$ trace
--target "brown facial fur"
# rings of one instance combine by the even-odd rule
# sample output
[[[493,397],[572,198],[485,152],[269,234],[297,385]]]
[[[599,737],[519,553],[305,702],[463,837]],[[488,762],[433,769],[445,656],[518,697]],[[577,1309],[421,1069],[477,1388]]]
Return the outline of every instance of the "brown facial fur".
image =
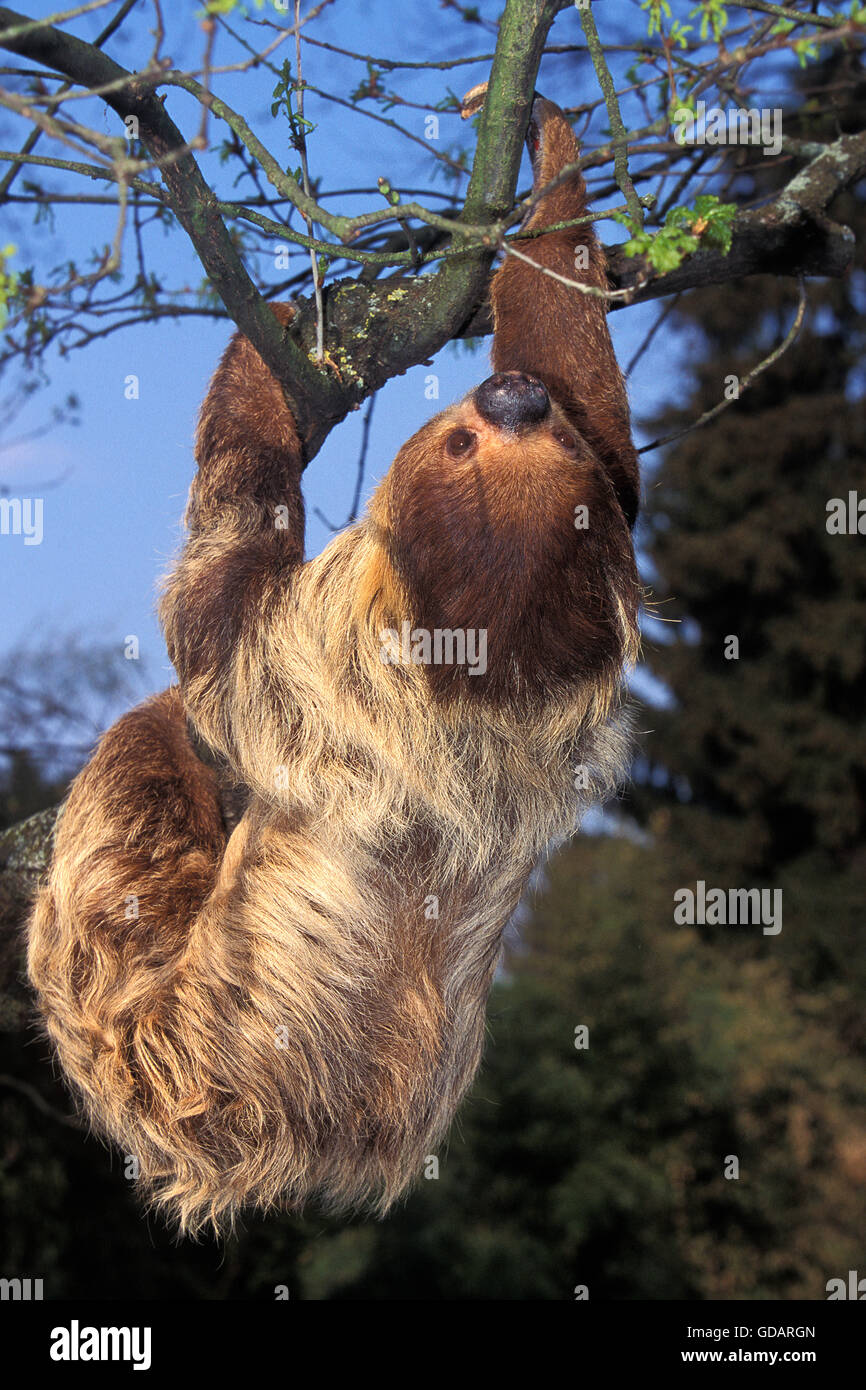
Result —
[[[569,689],[575,683],[618,672],[636,615],[637,584],[628,529],[611,480],[590,447],[575,433],[573,450],[566,449],[553,432],[570,424],[565,412],[555,405],[548,420],[514,434],[490,425],[481,417],[470,398],[434,419],[404,445],[370,511],[380,524],[394,568],[405,584],[413,625],[427,629],[484,629],[487,633],[487,672],[470,676],[462,666],[427,666],[433,690],[446,691],[458,684],[466,693],[503,703]],[[449,458],[446,440],[459,427],[473,435],[476,443],[460,458]],[[576,527],[576,511],[585,506],[587,526]]]
[[[236,335],[216,371],[201,414],[186,544],[166,583],[160,611],[180,685],[146,702],[111,729],[73,786],[60,823],[52,866],[29,925],[29,972],[57,1058],[94,1128],[139,1160],[142,1189],[186,1231],[230,1223],[242,1208],[304,1203],[388,1210],[444,1135],[481,1059],[485,1006],[505,926],[544,847],[574,832],[584,808],[610,792],[627,767],[628,725],[620,711],[622,666],[636,655],[637,586],[630,532],[637,501],[637,471],[625,397],[601,303],[509,258],[494,278],[494,368],[540,377],[555,401],[550,419],[516,433],[489,426],[470,398],[431,421],[404,446],[364,518],[303,564],[302,450],[283,396],[248,342]],[[383,660],[382,630],[401,627],[486,629],[489,639],[487,673]],[[603,287],[604,258],[591,230],[583,226],[523,243],[537,264]],[[560,110],[538,97],[531,132],[537,187],[577,158],[577,144]],[[530,226],[581,216],[587,201],[578,175],[538,202]],[[195,754],[189,724],[240,786],[240,822],[224,822],[216,772]],[[447,452],[454,429],[470,430],[473,449],[457,459]],[[588,527],[574,527],[575,507],[588,508]],[[573,450],[555,431],[573,431]]]

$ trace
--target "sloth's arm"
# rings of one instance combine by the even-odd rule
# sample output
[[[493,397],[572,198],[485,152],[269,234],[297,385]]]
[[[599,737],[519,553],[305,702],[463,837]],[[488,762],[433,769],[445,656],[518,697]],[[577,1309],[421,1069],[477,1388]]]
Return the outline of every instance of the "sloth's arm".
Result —
[[[496,371],[519,370],[540,377],[610,473],[630,525],[635,519],[638,500],[638,463],[631,437],[627,397],[607,327],[605,301],[562,283],[543,271],[601,289],[607,289],[606,257],[591,223],[514,242],[515,249],[536,264],[532,266],[509,254],[494,279],[492,290],[495,330],[492,361]],[[568,120],[554,103],[536,96],[527,137],[533,168],[535,193],[542,191],[567,166],[579,160],[579,146]],[[523,226],[526,231],[576,219],[587,213],[587,192],[583,175],[578,170],[540,199]]]
[[[272,623],[285,603],[293,570],[303,562],[304,512],[300,483],[304,459],[295,424],[278,384],[247,339],[236,333],[222,357],[201,410],[196,439],[197,468],[187,511],[188,537],[179,560],[165,585],[160,612],[170,656],[177,672],[186,707],[203,738],[232,760],[231,711],[245,659],[259,634]],[[272,305],[279,320],[286,323],[294,312],[290,305]]]

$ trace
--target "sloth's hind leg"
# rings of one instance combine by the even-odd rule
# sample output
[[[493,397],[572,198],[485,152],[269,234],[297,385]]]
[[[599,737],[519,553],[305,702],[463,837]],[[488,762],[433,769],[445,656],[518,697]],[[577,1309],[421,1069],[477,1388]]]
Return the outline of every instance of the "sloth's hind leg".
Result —
[[[29,925],[28,970],[65,1073],[86,1099],[92,1121],[118,1139],[127,1140],[132,1123],[133,1096],[148,1090],[148,1078],[141,1073],[138,1033],[160,1019],[161,1003],[176,987],[192,925],[215,882],[227,839],[216,773],[194,753],[179,692],[173,687],[132,710],[106,733],[89,765],[75,779],[60,821],[50,876],[39,894]]]

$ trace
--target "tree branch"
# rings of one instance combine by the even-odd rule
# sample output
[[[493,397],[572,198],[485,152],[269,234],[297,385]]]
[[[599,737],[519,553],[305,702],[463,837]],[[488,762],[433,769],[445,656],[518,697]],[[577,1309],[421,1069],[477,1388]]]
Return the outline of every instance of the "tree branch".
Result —
[[[155,73],[132,74],[86,42],[0,6],[0,44],[29,59],[40,62],[86,88],[105,87],[104,100],[123,118],[137,116],[142,142],[160,169],[170,202],[231,318],[251,341],[282,386],[311,459],[335,424],[392,376],[434,354],[453,337],[484,294],[496,242],[469,249],[445,262],[436,273],[384,294],[381,287],[354,283],[351,289],[355,328],[327,343],[330,359],[339,363],[340,379],[315,367],[307,334],[311,305],[304,303],[289,333],[278,324],[247,273],[220,214],[215,195],[205,181],[189,147],[155,92]],[[570,0],[506,0],[490,80],[490,98],[481,119],[476,154],[461,223],[471,227],[505,217],[512,205],[538,66],[551,23]]]
[[[700,250],[685,259],[678,268],[663,275],[649,267],[643,258],[627,258],[618,247],[608,248],[608,272],[612,290],[633,292],[611,303],[609,310],[759,274],[789,277],[813,276],[842,277],[852,264],[856,238],[850,228],[833,221],[828,211],[837,194],[866,177],[866,131],[852,135],[844,135],[828,146],[809,145],[813,158],[774,199],[761,208],[741,212],[734,221],[732,245],[727,255],[714,249]],[[485,305],[464,324],[460,336],[483,336],[493,330],[489,307]]]
[[[589,51],[606,105],[614,147],[614,165],[617,184],[625,197],[635,229],[643,226],[643,208],[634,187],[628,167],[628,137],[623,121],[613,79],[608,67],[591,8],[588,4],[578,11]]]
[[[95,48],[100,49],[122,24],[137,0],[125,0],[119,10],[93,41]],[[0,201],[5,200],[11,187],[21,170],[22,162],[15,162],[0,181]],[[29,155],[42,134],[41,128],[34,128],[26,140],[21,152],[22,156]],[[67,81],[58,91],[57,98],[68,92],[73,84]]]
[[[139,79],[90,44],[47,25],[34,25],[31,19],[0,6],[0,46],[45,65],[87,88],[123,81],[123,86],[106,94],[104,100],[125,120],[129,115],[138,118],[140,136],[151,157],[158,163],[172,208],[194,246],[204,268],[232,319],[253,343],[282,386],[306,437],[310,431],[309,417],[320,401],[325,410],[337,390],[295,343],[288,338],[251,281],[217,210],[215,196],[205,181],[188,146],[146,78]]]

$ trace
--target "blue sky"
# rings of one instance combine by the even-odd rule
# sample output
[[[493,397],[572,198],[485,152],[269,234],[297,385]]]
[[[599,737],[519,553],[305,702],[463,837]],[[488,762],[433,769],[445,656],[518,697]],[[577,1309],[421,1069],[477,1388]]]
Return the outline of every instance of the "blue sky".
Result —
[[[173,678],[155,615],[155,589],[181,539],[181,518],[193,469],[192,440],[197,409],[230,330],[227,322],[188,318],[127,329],[62,358],[56,352],[45,360],[51,383],[36,395],[11,427],[0,460],[0,486],[11,496],[44,498],[44,536],[41,545],[25,546],[22,537],[0,536],[0,590],[3,596],[0,662],[19,645],[46,646],[46,658],[72,634],[116,648],[119,663],[130,634],[140,639],[139,683],[143,690],[158,690]],[[435,6],[414,1],[399,9],[383,0],[338,0],[309,31],[327,42],[381,56],[428,58],[491,51],[492,35],[447,18]],[[373,185],[382,173],[399,187],[429,185],[430,157],[425,149],[307,94],[307,116],[317,124],[309,143],[312,170],[329,189]],[[425,379],[432,370],[440,377],[440,407],[461,396],[488,373],[489,340],[475,354],[448,346],[430,367],[413,368],[378,394],[368,459],[367,492],[383,474],[401,444],[435,409],[425,395]],[[33,226],[30,209],[5,210],[2,241],[18,244],[18,265],[36,263],[38,280],[69,258],[105,244],[113,233],[113,209],[60,209],[53,229]],[[306,473],[307,554],[318,553],[330,534],[312,512],[316,507],[337,523],[346,518],[352,497],[361,430],[360,412],[337,427]],[[215,90],[250,117],[260,136],[289,164],[294,158],[269,113],[273,77],[256,73],[215,79]],[[421,106],[392,112],[413,134],[423,134],[425,110],[452,89],[460,93],[487,75],[487,63],[443,73],[400,74],[399,90]],[[676,375],[676,342],[661,336],[629,382],[633,412],[645,415],[671,394]],[[148,257],[169,285],[198,284],[201,269],[180,229],[167,235],[154,227],[147,239]],[[165,8],[169,33],[166,47],[177,67],[194,64],[202,46],[193,3]],[[580,86],[594,80],[583,58],[545,58],[539,87],[567,104],[581,99]],[[330,53],[305,46],[304,77],[314,86],[349,92],[364,70]],[[626,364],[660,309],[658,303],[615,313],[609,320],[620,362]],[[150,51],[149,10],[106,49],[125,66],[138,66]],[[81,400],[81,425],[56,427],[35,441],[13,442],[45,421],[52,406],[74,391]],[[98,129],[114,132],[118,121],[101,103],[92,100],[75,111]],[[188,133],[197,119],[189,97],[172,90],[167,102],[174,119]],[[441,148],[472,137],[456,116],[441,117]],[[555,42],[579,40],[578,18],[567,11],[556,24]],[[106,22],[106,10],[74,22],[72,31],[89,38]],[[202,168],[233,197],[213,155],[202,155]],[[0,145],[18,147],[22,132],[5,117]],[[133,373],[139,380],[139,399],[125,399],[124,380]],[[220,40],[214,62],[232,62],[237,52]],[[215,144],[226,130],[214,121],[208,134]],[[484,17],[495,18],[500,6],[480,5]],[[54,7],[34,4],[29,13],[47,15]],[[50,175],[47,185],[62,188],[64,175]],[[616,228],[607,223],[602,236],[616,240]],[[16,384],[7,373],[0,396]],[[605,38],[605,15],[599,6],[598,24]],[[44,139],[39,152],[60,153]]]

